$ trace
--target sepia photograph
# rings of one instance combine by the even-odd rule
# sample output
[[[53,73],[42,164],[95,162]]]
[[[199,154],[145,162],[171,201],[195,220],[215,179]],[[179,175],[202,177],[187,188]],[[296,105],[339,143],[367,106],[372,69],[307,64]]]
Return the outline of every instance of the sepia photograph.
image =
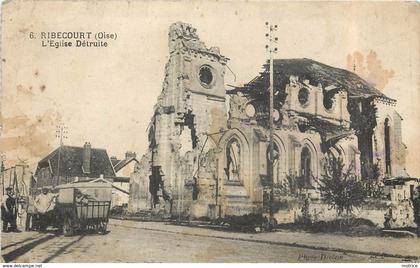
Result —
[[[83,263],[287,263],[302,264],[324,263],[393,264],[399,267],[416,267],[420,261],[420,2],[342,1],[246,1],[56,0],[7,0],[2,2],[0,55],[1,62],[0,116],[1,192],[1,262],[10,264]]]

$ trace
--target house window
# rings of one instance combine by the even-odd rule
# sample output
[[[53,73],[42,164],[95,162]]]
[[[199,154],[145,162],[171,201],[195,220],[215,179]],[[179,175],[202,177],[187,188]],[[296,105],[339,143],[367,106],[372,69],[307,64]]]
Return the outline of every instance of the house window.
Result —
[[[241,150],[240,145],[237,139],[233,138],[234,139],[231,139],[227,145],[226,150],[226,159],[227,159],[226,163],[225,172],[227,176],[227,180],[232,181],[239,181],[240,162],[240,158]]]
[[[384,130],[385,148],[385,160],[386,172],[389,176],[391,173],[391,154],[390,135],[390,129],[389,120],[387,117],[385,120],[384,126]]]
[[[305,146],[302,150],[301,155],[301,178],[303,181],[304,186],[306,187],[311,185],[311,154],[308,148],[306,147]]]

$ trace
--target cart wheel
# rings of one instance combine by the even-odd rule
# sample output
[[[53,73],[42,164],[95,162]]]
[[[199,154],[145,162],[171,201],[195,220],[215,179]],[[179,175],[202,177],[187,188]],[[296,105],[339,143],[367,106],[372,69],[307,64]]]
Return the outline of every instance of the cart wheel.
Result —
[[[107,222],[101,222],[99,225],[99,226],[98,230],[100,234],[104,235],[106,234],[107,226]]]
[[[74,231],[72,224],[71,218],[69,216],[65,216],[64,218],[63,227],[63,232],[64,236],[69,236],[73,235]]]

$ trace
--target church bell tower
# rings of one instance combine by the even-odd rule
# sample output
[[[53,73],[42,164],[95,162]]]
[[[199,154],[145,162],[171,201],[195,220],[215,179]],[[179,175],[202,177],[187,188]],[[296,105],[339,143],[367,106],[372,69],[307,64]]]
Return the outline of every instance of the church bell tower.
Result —
[[[207,48],[197,35],[196,30],[189,24],[178,22],[171,25],[169,31],[169,60],[165,67],[165,76],[163,84],[163,89],[154,108],[155,112],[149,132],[150,147],[152,154],[152,170],[160,170],[166,190],[172,195],[175,200],[182,190],[186,179],[191,179],[193,174],[185,174],[185,167],[181,167],[181,161],[185,162],[186,152],[191,159],[188,170],[194,170],[199,166],[196,162],[203,147],[208,134],[219,132],[226,127],[227,117],[226,113],[224,80],[225,68],[228,59],[221,55],[217,47]]]

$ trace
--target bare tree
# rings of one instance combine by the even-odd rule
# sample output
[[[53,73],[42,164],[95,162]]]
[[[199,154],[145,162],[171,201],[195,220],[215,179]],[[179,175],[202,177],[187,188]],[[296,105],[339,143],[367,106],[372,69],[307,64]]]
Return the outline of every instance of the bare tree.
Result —
[[[329,206],[335,209],[339,215],[343,215],[344,211],[348,217],[356,207],[360,207],[363,203],[366,197],[366,192],[361,181],[359,181],[351,170],[351,166],[344,172],[344,165],[341,159],[331,158],[326,166],[326,175],[323,176],[320,181],[320,189],[324,199]]]

